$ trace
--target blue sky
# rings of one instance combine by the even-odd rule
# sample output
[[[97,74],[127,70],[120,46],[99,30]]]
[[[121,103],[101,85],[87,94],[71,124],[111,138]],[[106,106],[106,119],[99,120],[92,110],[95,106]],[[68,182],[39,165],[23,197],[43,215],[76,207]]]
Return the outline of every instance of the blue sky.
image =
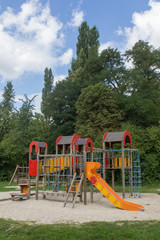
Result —
[[[122,52],[133,46],[135,42],[141,39],[148,42],[157,48],[160,47],[160,1],[156,0],[93,0],[15,0],[0,0],[0,101],[2,98],[2,93],[7,80],[12,80],[16,96],[17,106],[20,106],[19,99],[25,94],[30,97],[37,94],[35,101],[36,111],[40,111],[41,92],[43,87],[44,67],[51,67],[56,81],[60,80],[66,76],[73,57],[76,57],[76,47],[78,32],[78,28],[83,21],[87,21],[88,25],[93,28],[94,24],[98,28],[100,35],[100,46],[99,51],[101,51],[109,46],[117,48]]]

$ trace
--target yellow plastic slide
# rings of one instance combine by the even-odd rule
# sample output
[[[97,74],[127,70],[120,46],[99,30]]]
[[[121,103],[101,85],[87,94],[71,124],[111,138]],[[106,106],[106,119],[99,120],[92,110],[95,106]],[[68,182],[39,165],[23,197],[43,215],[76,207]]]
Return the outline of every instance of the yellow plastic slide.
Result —
[[[101,165],[100,164],[99,162],[87,162],[86,171],[86,173],[87,177],[92,184],[110,201],[113,205],[121,209],[127,210],[130,211],[143,211],[145,210],[143,206],[125,201],[102,179],[100,174],[96,173],[96,169],[99,169]]]

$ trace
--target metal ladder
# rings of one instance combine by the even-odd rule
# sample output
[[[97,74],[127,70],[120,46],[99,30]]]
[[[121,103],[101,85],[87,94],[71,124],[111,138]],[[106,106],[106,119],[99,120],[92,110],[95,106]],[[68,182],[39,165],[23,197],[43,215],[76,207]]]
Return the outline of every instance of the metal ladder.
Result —
[[[74,175],[70,186],[65,200],[64,207],[66,206],[68,199],[71,193],[72,195],[73,193],[73,200],[72,207],[73,209],[77,198],[79,194],[80,189],[83,181],[84,175],[84,174],[83,172],[80,178],[77,178],[77,174],[75,173]],[[77,186],[77,190],[73,190],[76,188]],[[77,185],[75,184],[78,183]]]

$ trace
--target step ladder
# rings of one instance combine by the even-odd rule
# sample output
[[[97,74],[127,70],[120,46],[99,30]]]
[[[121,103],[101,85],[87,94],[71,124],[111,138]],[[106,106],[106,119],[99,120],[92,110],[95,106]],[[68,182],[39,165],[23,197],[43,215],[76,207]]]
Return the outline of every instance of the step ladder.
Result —
[[[65,200],[64,207],[65,207],[69,198],[72,193],[73,196],[73,200],[72,207],[73,209],[77,198],[79,195],[81,186],[83,181],[84,175],[84,173],[81,173],[83,174],[79,177],[78,178],[76,172],[74,175],[70,186]],[[78,183],[77,185],[75,184]]]

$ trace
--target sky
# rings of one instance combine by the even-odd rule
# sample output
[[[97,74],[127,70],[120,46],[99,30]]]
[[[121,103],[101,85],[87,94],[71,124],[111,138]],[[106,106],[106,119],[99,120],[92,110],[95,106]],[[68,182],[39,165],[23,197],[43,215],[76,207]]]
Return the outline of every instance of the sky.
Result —
[[[76,46],[78,34],[78,29],[83,21],[86,21],[91,29],[94,25],[98,28],[100,36],[99,40],[100,42],[99,52],[108,47],[116,48],[122,52],[132,47],[140,39],[148,42],[156,48],[160,48],[160,1],[156,0],[65,0],[0,0],[0,102],[2,99],[2,95],[7,81],[12,81],[15,94],[16,107],[20,107],[22,102],[18,99],[22,99],[25,93],[30,98],[37,95],[34,102],[35,106],[35,111],[40,112],[41,94],[44,82],[44,70],[46,67],[51,68],[53,73],[55,82],[64,79],[67,74],[71,64],[72,59],[76,57]]]

